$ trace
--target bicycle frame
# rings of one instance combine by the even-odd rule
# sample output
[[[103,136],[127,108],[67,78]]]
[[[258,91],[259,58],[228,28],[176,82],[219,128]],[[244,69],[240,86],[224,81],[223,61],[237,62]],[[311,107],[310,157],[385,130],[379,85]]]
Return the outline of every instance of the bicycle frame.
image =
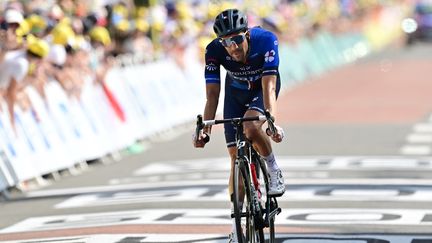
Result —
[[[236,136],[237,155],[236,162],[244,162],[237,165],[241,168],[245,166],[247,176],[249,176],[250,182],[249,188],[251,188],[251,192],[258,201],[261,201],[257,194],[256,188],[254,184],[254,179],[259,179],[259,171],[262,171],[263,176],[267,176],[267,171],[266,166],[262,160],[261,162],[260,156],[255,150],[252,145],[245,137],[243,130],[242,122],[236,120],[232,122],[236,129]],[[279,214],[282,210],[278,207],[278,203],[276,197],[270,197],[266,196],[265,207],[260,210],[259,206],[255,204],[253,208],[253,214],[262,214],[258,216],[262,216],[265,215],[265,218],[259,222],[259,227],[269,227],[272,222],[272,218],[274,220],[275,216]],[[253,163],[255,167],[255,175],[251,169]],[[268,191],[270,186],[266,182],[266,191]],[[246,159],[239,159],[244,158]]]

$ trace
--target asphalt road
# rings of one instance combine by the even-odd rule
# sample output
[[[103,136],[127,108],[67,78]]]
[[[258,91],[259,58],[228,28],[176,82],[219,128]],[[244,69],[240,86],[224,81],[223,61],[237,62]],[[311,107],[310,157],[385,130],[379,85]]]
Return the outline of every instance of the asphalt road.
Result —
[[[432,61],[432,46],[418,45],[409,49],[395,49],[378,54],[313,79],[282,94],[279,100],[278,122],[285,130],[287,137],[283,143],[273,145],[286,180],[287,192],[279,201],[282,211],[276,220],[278,242],[300,243],[309,242],[395,243],[402,242],[423,243],[432,242],[432,159],[431,154],[432,132],[430,116],[432,109],[432,83],[429,74]],[[228,197],[226,187],[229,170],[222,130],[215,128],[211,143],[204,149],[193,149],[190,140],[193,127],[192,123],[174,129],[159,137],[142,143],[146,150],[139,154],[121,153],[122,159],[117,161],[107,158],[104,164],[97,162],[71,176],[64,175],[60,181],[48,180],[45,186],[30,189],[24,193],[12,191],[9,199],[0,201],[0,241],[13,242],[226,242],[230,226]]]

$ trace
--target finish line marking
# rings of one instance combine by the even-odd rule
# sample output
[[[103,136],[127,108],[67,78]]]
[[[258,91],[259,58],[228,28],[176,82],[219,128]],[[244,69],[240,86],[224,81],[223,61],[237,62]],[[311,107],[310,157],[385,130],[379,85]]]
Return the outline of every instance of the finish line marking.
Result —
[[[225,209],[153,209],[151,210],[123,211],[116,212],[81,214],[65,215],[38,217],[29,218],[4,229],[0,230],[0,233],[22,232],[33,231],[65,229],[89,227],[123,225],[167,225],[167,232],[169,232],[169,225],[230,225],[232,222],[229,211]],[[307,209],[283,209],[281,214],[276,217],[276,224],[283,226],[308,225],[354,225],[358,224],[377,225],[405,225],[432,226],[432,210],[410,209],[376,209],[354,208],[328,208],[324,209],[311,208]]]
[[[0,241],[4,243],[61,243],[98,243],[102,242],[107,243],[128,243],[163,242],[191,243],[196,242],[219,243],[226,242],[228,238],[226,235],[218,234],[174,234],[170,235],[152,234],[108,234],[106,235],[94,235],[67,237],[63,237],[45,238],[25,240],[15,241]],[[427,243],[432,242],[432,236],[423,235],[383,234],[384,235],[376,234],[371,235],[369,234],[318,234],[276,234],[276,238],[278,242],[291,243]]]

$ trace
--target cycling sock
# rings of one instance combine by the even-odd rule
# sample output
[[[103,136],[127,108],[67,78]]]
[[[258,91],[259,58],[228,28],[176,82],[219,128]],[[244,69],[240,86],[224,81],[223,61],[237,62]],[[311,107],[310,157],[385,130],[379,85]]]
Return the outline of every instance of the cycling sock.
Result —
[[[271,153],[266,157],[265,158],[267,166],[268,169],[272,171],[275,171],[279,169],[278,165],[277,164],[273,153]]]

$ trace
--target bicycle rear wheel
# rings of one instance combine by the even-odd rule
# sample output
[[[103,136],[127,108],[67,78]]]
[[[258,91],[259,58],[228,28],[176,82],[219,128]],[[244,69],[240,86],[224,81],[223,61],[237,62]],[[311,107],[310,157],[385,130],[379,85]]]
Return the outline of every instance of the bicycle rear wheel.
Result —
[[[243,159],[239,159],[234,167],[233,184],[233,198],[234,214],[236,226],[236,231],[238,238],[238,242],[243,243],[249,242],[256,243],[263,243],[264,241],[263,227],[258,224],[262,221],[262,214],[254,210],[254,188],[251,187],[250,176],[248,168],[248,162]],[[245,226],[245,230],[243,230],[243,225]],[[244,204],[244,212],[242,206]],[[259,207],[258,210],[262,210]]]

